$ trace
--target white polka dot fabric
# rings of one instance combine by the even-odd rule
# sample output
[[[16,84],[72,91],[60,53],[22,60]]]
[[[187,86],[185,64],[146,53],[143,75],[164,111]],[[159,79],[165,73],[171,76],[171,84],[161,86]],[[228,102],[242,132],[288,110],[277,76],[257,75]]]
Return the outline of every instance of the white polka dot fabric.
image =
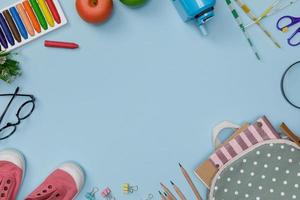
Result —
[[[237,158],[221,168],[214,180],[212,184],[210,195],[210,200],[242,200],[246,199],[253,200],[291,200],[300,199],[300,148],[295,144],[286,140],[275,140],[264,142],[255,146],[237,157]]]

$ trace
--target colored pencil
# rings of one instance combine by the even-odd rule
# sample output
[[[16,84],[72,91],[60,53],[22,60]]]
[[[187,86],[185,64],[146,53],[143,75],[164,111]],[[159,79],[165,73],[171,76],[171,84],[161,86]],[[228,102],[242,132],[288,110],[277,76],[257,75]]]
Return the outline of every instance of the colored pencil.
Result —
[[[239,27],[247,41],[251,48],[257,59],[260,60],[260,57],[257,50],[256,49],[253,42],[252,41],[248,33],[245,28],[244,24],[237,11],[231,1],[232,0],[225,0],[227,5],[231,12],[231,13]]]
[[[164,196],[165,196],[167,200],[172,200],[172,198],[165,192],[164,191]]]
[[[259,21],[257,21],[257,18],[255,15],[247,5],[241,0],[235,0],[236,2],[239,6],[244,12],[252,21],[256,21],[258,22],[255,23],[259,26],[259,27],[266,35],[275,45],[276,46],[279,48],[281,48],[281,47],[278,42],[274,39],[270,32],[266,30],[266,29]]]
[[[182,192],[178,187],[179,186],[176,186],[171,180],[170,182],[172,185],[177,194],[180,198],[182,200],[187,200],[183,193]]]
[[[38,3],[43,13],[46,20],[50,27],[54,27],[55,23],[54,25],[54,20],[44,0],[37,0]]]
[[[166,193],[170,198],[172,200],[178,200],[176,198],[166,186],[162,183],[160,183],[161,186]]]
[[[167,199],[163,194],[161,191],[158,191],[160,196],[162,200],[167,200]]]
[[[192,190],[195,195],[197,200],[202,200],[202,198],[200,194],[197,189],[192,180],[187,172],[180,163],[179,164],[181,171],[183,174],[185,178]]]

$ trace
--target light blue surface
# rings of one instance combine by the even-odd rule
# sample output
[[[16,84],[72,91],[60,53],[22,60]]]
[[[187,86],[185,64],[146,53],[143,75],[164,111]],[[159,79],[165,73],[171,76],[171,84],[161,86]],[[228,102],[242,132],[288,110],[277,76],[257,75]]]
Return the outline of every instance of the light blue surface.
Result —
[[[224,120],[230,120],[237,123],[254,120],[261,115],[266,114],[277,128],[283,119],[291,128],[300,133],[299,119],[300,111],[293,108],[286,103],[281,96],[279,85],[281,76],[286,67],[299,59],[299,47],[290,48],[285,41],[288,36],[275,29],[276,20],[283,15],[299,15],[300,3],[264,21],[265,25],[282,45],[283,49],[277,49],[257,27],[251,28],[250,33],[263,58],[262,62],[257,61],[234,21],[224,1],[218,1],[214,18],[207,26],[210,35],[205,39],[193,25],[183,23],[170,1],[151,0],[145,7],[138,9],[129,9],[116,0],[114,14],[109,22],[103,25],[95,26],[87,24],[80,19],[75,10],[74,1],[60,1],[70,22],[67,26],[21,48],[18,57],[22,62],[23,75],[10,86],[1,82],[0,87],[1,92],[13,91],[19,85],[23,93],[33,93],[37,98],[37,107],[32,116],[18,127],[18,132],[8,140],[1,142],[1,148],[12,147],[19,149],[27,156],[27,173],[18,199],[22,199],[29,193],[58,165],[67,160],[76,160],[85,168],[87,176],[87,184],[78,199],[84,199],[84,195],[93,185],[102,188],[109,185],[119,199],[141,199],[152,192],[158,200],[159,181],[168,184],[170,179],[179,185],[190,200],[194,198],[178,168],[177,162],[182,162],[186,169],[190,172],[211,153],[212,149],[210,133],[213,126]],[[81,45],[79,50],[46,49],[43,45],[44,39],[75,41]],[[122,194],[120,187],[125,182],[140,185],[140,191],[127,197]],[[253,8],[261,7],[256,13],[262,12],[263,8],[260,1],[250,3]],[[193,176],[196,184],[204,195],[204,186]],[[11,4],[12,0],[1,0],[1,7]],[[1,108],[7,102],[1,99]],[[265,9],[271,1],[264,2]],[[300,77],[293,76],[296,82]]]

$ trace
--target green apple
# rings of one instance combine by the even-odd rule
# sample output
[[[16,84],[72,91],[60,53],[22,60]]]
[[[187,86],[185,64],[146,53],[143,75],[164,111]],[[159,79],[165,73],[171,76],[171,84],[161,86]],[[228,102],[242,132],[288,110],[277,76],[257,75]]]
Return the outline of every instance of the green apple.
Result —
[[[134,7],[138,7],[143,5],[148,1],[146,0],[120,0],[122,3],[128,6]]]

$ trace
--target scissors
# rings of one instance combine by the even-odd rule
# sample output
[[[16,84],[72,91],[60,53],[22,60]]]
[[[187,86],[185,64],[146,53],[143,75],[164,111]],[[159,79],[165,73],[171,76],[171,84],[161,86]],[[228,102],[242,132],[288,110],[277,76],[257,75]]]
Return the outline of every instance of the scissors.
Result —
[[[299,23],[300,23],[300,17],[286,16],[284,16],[280,18],[277,23],[277,29],[283,32],[287,32],[289,27],[293,26]],[[300,35],[300,26],[288,39],[288,44],[291,46],[295,46],[300,45],[300,41],[296,43],[293,43],[292,41],[295,36],[299,33]],[[288,21],[289,23],[284,25],[280,25],[284,22],[282,21]]]

